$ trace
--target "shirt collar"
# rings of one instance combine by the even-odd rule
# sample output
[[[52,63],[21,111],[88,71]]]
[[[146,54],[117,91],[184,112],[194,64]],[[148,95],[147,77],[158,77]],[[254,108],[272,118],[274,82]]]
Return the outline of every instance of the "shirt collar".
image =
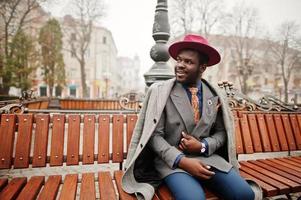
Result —
[[[202,83],[200,79],[197,83],[198,92],[199,91],[201,91],[202,87]],[[182,85],[187,91],[189,87],[187,85],[183,84]]]

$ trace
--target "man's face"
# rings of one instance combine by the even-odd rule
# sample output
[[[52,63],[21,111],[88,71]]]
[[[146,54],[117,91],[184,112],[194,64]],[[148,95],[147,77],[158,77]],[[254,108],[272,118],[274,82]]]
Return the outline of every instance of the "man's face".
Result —
[[[198,79],[200,75],[200,71],[202,67],[199,62],[199,56],[198,52],[191,50],[182,50],[178,55],[176,60],[177,62],[175,66],[175,75],[178,82],[193,86],[194,85],[196,84]]]

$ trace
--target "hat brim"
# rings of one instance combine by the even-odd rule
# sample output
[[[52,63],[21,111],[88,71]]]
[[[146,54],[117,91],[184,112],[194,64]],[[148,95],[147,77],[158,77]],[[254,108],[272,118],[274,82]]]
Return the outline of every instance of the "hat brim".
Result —
[[[176,60],[179,52],[184,49],[192,49],[197,51],[208,56],[208,61],[207,66],[211,66],[216,64],[220,62],[221,58],[221,57],[217,50],[212,47],[205,44],[201,44],[197,42],[185,41],[181,41],[173,44],[168,48],[170,56]]]

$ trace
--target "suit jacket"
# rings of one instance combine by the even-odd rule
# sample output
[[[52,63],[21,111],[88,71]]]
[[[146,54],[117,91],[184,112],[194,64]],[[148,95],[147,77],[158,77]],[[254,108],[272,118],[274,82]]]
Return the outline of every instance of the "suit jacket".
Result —
[[[203,139],[207,141],[208,145],[208,152],[207,156],[201,155],[200,153],[194,154],[186,154],[186,156],[195,158],[200,160],[206,164],[214,167],[222,171],[227,172],[232,168],[232,165],[221,156],[225,150],[221,152],[220,156],[217,151],[226,144],[227,140],[226,132],[223,121],[222,112],[218,105],[218,97],[209,87],[206,82],[202,81],[202,94],[203,98],[202,115],[200,120],[196,125],[193,116],[193,111],[189,100],[185,90],[181,84],[176,82],[169,96],[157,126],[154,131],[148,143],[150,147],[157,155],[154,159],[154,168],[160,173],[160,178],[164,178],[172,173],[179,172],[186,172],[179,168],[173,169],[173,165],[177,156],[183,153],[177,149],[179,143],[181,138],[181,132],[183,131],[201,140]]]
[[[139,115],[131,140],[125,165],[125,172],[122,178],[122,187],[125,192],[136,195],[138,199],[152,200],[155,190],[154,186],[155,186],[159,183],[161,179],[153,165],[153,159],[155,159],[156,155],[149,147],[148,143],[156,128],[162,115],[173,87],[175,83],[175,79],[172,79],[156,83],[151,86],[146,94],[143,105],[140,111]],[[224,125],[227,136],[226,154],[228,162],[236,169],[238,169],[238,162],[236,158],[236,151],[233,118],[227,102],[225,94],[215,87],[214,91],[218,96],[220,101]],[[191,124],[184,119],[187,130],[191,130]],[[256,184],[256,189],[260,191],[254,194],[261,194],[260,188]],[[207,83],[206,83],[209,87],[214,88]]]

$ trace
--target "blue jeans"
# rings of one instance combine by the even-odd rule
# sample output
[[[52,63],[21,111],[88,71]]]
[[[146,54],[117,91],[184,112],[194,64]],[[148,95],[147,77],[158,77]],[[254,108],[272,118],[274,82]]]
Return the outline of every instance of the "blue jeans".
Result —
[[[171,191],[176,200],[205,200],[205,194],[202,186],[205,186],[215,193],[221,197],[226,200],[254,200],[254,193],[246,181],[232,168],[228,173],[222,172],[216,169],[211,169],[216,173],[211,179],[207,180],[200,180],[186,173],[175,173],[163,178],[167,186]]]

